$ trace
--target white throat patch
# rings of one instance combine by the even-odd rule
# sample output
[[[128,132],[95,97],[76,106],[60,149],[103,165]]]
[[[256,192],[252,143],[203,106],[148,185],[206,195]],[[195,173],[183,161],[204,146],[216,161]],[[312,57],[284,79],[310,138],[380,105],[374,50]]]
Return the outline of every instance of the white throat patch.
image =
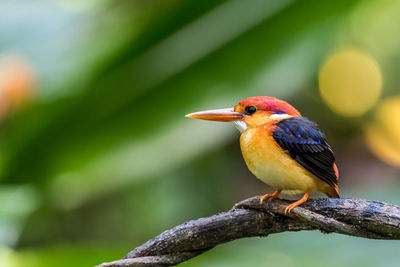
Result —
[[[247,125],[244,121],[234,121],[232,122],[233,124],[241,133],[247,130],[248,126]]]

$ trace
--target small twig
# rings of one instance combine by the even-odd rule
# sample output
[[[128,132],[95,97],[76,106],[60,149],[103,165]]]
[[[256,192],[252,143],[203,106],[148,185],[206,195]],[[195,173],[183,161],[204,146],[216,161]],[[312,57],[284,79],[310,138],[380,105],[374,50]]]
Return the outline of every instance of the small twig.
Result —
[[[400,239],[400,207],[380,202],[358,199],[313,199],[308,201],[300,207],[296,207],[291,213],[285,215],[284,210],[290,201],[272,199],[260,204],[259,197],[253,197],[238,203],[229,211],[196,220],[190,221],[164,232],[128,253],[123,259],[99,265],[101,267],[166,266],[176,265],[200,254],[220,244],[244,237],[265,236],[270,234],[288,231],[313,230],[319,230],[325,233],[333,232],[353,236],[375,239]]]

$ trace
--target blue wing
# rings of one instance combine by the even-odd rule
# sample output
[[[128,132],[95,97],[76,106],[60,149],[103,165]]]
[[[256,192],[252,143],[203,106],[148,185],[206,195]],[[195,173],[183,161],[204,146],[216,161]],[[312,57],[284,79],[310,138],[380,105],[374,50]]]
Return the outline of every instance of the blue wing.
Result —
[[[282,120],[276,124],[273,134],[274,139],[282,149],[288,152],[290,156],[306,169],[317,177],[334,188],[337,183],[338,178],[336,174],[334,165],[335,159],[333,152],[325,139],[325,135],[320,130],[316,124],[306,118],[300,117],[294,117]]]

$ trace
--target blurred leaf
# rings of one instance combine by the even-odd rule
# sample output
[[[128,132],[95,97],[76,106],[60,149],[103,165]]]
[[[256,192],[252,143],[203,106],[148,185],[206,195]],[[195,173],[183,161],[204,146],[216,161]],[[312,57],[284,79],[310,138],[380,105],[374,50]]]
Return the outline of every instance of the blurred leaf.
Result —
[[[26,219],[37,207],[39,203],[38,195],[35,189],[31,186],[24,185],[22,186],[1,186],[0,189],[0,245],[15,246],[18,240]]]
[[[77,245],[72,246],[62,245],[58,245],[56,246],[38,249],[25,250],[16,252],[0,248],[0,263],[2,266],[13,267],[51,267],[55,266],[59,267],[68,266],[81,267],[94,266],[107,261],[111,261],[117,258],[121,258],[123,256],[120,252],[128,249],[124,246],[103,247],[96,245],[97,247]]]

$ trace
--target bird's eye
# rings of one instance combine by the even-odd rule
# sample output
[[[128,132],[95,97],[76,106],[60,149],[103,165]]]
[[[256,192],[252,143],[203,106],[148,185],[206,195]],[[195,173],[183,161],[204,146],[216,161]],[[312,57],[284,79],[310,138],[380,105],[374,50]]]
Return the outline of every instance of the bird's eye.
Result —
[[[251,115],[257,111],[257,107],[253,106],[247,106],[244,110],[244,114],[247,115]]]

